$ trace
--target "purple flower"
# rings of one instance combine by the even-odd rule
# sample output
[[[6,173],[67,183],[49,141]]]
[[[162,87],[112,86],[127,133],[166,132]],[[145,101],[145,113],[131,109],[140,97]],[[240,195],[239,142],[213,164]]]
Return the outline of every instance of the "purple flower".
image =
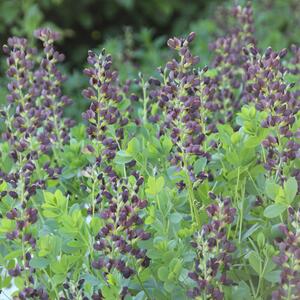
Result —
[[[207,211],[209,218],[209,223],[203,225],[201,230],[195,235],[192,245],[195,248],[197,255],[195,262],[195,269],[188,274],[189,278],[195,282],[196,286],[187,293],[188,297],[192,298],[196,298],[204,293],[214,299],[224,299],[224,295],[220,289],[220,285],[231,285],[232,281],[227,276],[227,272],[231,268],[232,254],[235,250],[235,246],[227,238],[227,226],[233,223],[236,212],[231,206],[230,200],[227,198],[218,197],[214,195],[215,204],[212,204],[207,207]]]
[[[280,276],[280,281],[279,288],[272,293],[272,300],[282,299],[286,299],[287,295],[291,297],[296,299],[300,292],[300,271],[297,262],[300,258],[300,235],[299,231],[300,217],[300,210],[296,211],[293,209],[289,209],[289,217],[291,225],[289,229],[286,225],[281,225],[280,229],[284,235],[284,239],[277,243],[279,250],[279,254],[273,257],[273,261],[278,265],[281,271]]]

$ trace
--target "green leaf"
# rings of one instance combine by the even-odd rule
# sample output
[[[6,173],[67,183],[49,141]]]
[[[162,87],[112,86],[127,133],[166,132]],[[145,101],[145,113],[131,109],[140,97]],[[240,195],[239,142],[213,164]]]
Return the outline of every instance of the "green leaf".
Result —
[[[131,157],[136,158],[136,156],[139,152],[140,154],[141,148],[140,143],[138,139],[134,137],[131,141],[128,142],[130,143],[128,143],[126,152],[127,154],[133,156]]]
[[[156,139],[152,139],[152,142],[148,141],[147,143],[146,150],[147,156],[148,156],[153,159],[159,159],[159,158],[161,155],[160,149],[161,147],[159,143],[158,146],[156,142],[153,141],[159,141]]]
[[[102,225],[103,225],[103,223],[102,219],[101,219],[97,217],[93,217],[90,222],[89,226],[91,229],[94,235],[96,235],[99,231],[100,230]]]
[[[54,194],[51,193],[47,191],[44,191],[44,193],[45,203],[42,205],[43,211],[44,216],[48,218],[56,218],[62,215],[66,212],[67,208],[67,199],[60,190],[56,190]]]
[[[158,278],[162,281],[166,281],[168,277],[169,273],[169,271],[167,267],[163,266],[159,268],[158,271]]]
[[[235,144],[236,144],[241,140],[241,136],[240,132],[234,132],[231,136],[230,138],[232,143]]]
[[[261,259],[260,257],[256,252],[252,251],[248,257],[248,258],[250,265],[258,275],[261,273]]]
[[[252,299],[251,294],[251,292],[249,287],[244,281],[240,281],[238,286],[233,286],[233,290],[232,299],[248,300]]]
[[[256,238],[257,243],[259,247],[260,248],[262,249],[265,244],[265,237],[263,233],[264,232],[259,232]]]
[[[199,158],[194,164],[194,170],[196,174],[197,174],[202,171],[203,171],[207,163],[207,158],[203,157]]]
[[[212,69],[214,68],[210,69],[204,74],[207,76],[213,78],[217,76],[218,74],[218,73],[217,69]]]
[[[258,137],[252,136],[254,137],[249,137],[245,143],[244,146],[247,148],[254,148],[258,146],[259,144],[260,146],[260,144],[263,139],[263,137]]]
[[[88,274],[84,274],[82,278],[86,280],[85,281],[89,283],[93,286],[98,286],[100,284],[100,280],[96,277],[92,275],[87,273]]]
[[[65,281],[66,277],[66,275],[64,274],[55,274],[52,278],[53,285],[54,283],[56,286],[60,284]]]
[[[172,293],[176,287],[176,286],[173,281],[168,281],[164,283],[164,288],[167,292]]]
[[[180,274],[182,267],[182,262],[181,260],[177,258],[173,258],[169,265],[170,270],[175,274],[178,275]]]
[[[41,269],[46,268],[49,264],[49,260],[45,258],[39,257],[33,257],[30,261],[30,266],[37,269]]]
[[[24,288],[25,282],[24,282],[25,280],[21,277],[17,277],[15,278],[14,279],[14,283],[16,287],[20,290],[22,290]]]
[[[6,218],[1,220],[0,229],[0,233],[3,233],[10,232],[15,229],[16,224],[14,220],[6,219]]]
[[[67,201],[65,197],[61,191],[61,189],[60,191],[59,189],[55,191],[54,195],[58,204],[59,207],[64,208]]]
[[[274,238],[282,237],[283,239],[283,234],[281,230],[280,229],[281,223],[277,223],[279,224],[274,224],[271,228],[271,233],[270,231],[271,237],[270,235],[271,239],[276,239]]]
[[[275,200],[278,193],[279,193],[280,187],[280,186],[273,181],[274,180],[268,179],[265,184],[265,192],[268,197],[273,200]]]
[[[165,153],[168,154],[171,150],[173,146],[172,140],[167,136],[163,136],[161,139],[161,141],[162,147]]]
[[[170,217],[170,221],[175,224],[181,223],[180,222],[183,218],[182,214],[178,213],[179,212],[175,212],[171,214]]]
[[[114,160],[114,161],[116,164],[120,164],[122,165],[127,163],[131,161],[132,161],[133,157],[125,151],[123,150],[119,150],[121,151],[118,151]]]
[[[163,189],[165,182],[163,177],[160,177],[156,179],[155,177],[150,176],[148,180],[147,185],[146,193],[150,195],[157,195]]]
[[[264,266],[264,273],[267,274],[273,271],[277,266],[272,260],[273,259],[268,259],[266,264]],[[270,247],[270,245],[266,245],[266,248],[265,246],[264,251],[267,256],[272,257],[274,253],[268,253],[269,251],[270,250],[266,249]]]
[[[7,185],[6,181],[3,181],[0,185],[0,192],[1,192],[7,189]]]
[[[252,235],[255,231],[261,227],[257,222],[256,224],[252,225],[244,234],[242,238],[242,240],[245,240]]]
[[[135,297],[134,295],[133,300],[144,300],[145,299],[145,295],[144,291],[139,292]]]
[[[0,289],[4,289],[9,287],[11,283],[11,278],[10,276],[6,276],[2,275],[4,276],[0,277]]]
[[[287,202],[290,204],[292,203],[297,193],[298,189],[298,185],[297,181],[294,177],[290,177],[284,184],[284,191]]]
[[[22,250],[21,248],[20,250],[16,250],[11,252],[3,258],[5,259],[3,260],[7,261],[14,258],[18,258],[18,257],[22,256],[23,251]]]
[[[280,275],[281,271],[279,270],[275,270],[277,271],[272,271],[264,275],[264,278],[268,281],[272,283],[278,283],[280,279]]]
[[[287,207],[285,204],[277,203],[275,203],[265,208],[264,213],[264,215],[265,217],[270,219],[278,217]]]

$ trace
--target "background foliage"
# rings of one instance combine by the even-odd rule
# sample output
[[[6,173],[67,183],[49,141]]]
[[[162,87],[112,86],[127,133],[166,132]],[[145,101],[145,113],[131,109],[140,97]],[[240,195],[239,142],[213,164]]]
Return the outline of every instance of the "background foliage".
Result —
[[[67,54],[66,70],[69,78],[65,86],[66,92],[73,97],[75,104],[67,111],[68,115],[78,118],[78,111],[83,111],[85,103],[75,90],[84,86],[85,82],[80,71],[84,66],[88,49],[105,47],[114,58],[114,62],[118,67],[122,79],[140,72],[149,75],[167,59],[168,53],[166,47],[166,38],[173,35],[180,36],[190,31],[196,32],[198,38],[192,49],[200,54],[203,66],[210,58],[208,44],[223,33],[220,28],[226,30],[230,25],[226,20],[226,9],[231,7],[233,3],[243,4],[247,1],[200,0],[196,1],[190,0],[187,5],[186,1],[168,0],[153,0],[149,1],[127,0],[83,0],[79,1],[65,0],[1,0],[0,5],[0,43],[4,44],[10,35],[25,36],[34,44],[32,34],[35,29],[42,26],[49,26],[61,32],[63,37],[58,46]],[[256,33],[261,49],[271,46],[276,50],[287,47],[296,42],[300,32],[300,2],[296,0],[252,0],[256,24]],[[1,83],[0,96],[6,93]],[[4,69],[3,61],[1,70]]]

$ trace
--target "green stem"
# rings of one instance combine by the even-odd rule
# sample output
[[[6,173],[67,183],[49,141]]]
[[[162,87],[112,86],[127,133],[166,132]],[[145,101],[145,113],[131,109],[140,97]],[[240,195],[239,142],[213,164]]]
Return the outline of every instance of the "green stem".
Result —
[[[268,258],[266,258],[266,261],[263,268],[262,272],[260,272],[259,280],[257,290],[255,294],[256,299],[257,298],[260,292],[261,287],[264,275],[268,261]]]
[[[51,284],[53,290],[56,296],[56,299],[59,299],[59,295],[55,285],[54,284],[51,280],[52,278],[52,276],[49,276],[48,272],[44,269],[43,270],[44,272],[47,276]]]
[[[147,121],[147,108],[148,100],[149,100],[146,93],[146,86],[144,80],[142,82],[143,98],[143,123],[145,124]]]
[[[187,160],[185,156],[185,154],[183,151],[183,165],[186,176],[186,180],[188,185],[188,196],[190,208],[192,219],[194,222],[195,220],[197,224],[200,225],[199,215],[197,214],[197,210],[194,203],[195,199],[193,191],[193,188],[191,180],[190,180],[188,171],[187,166]]]
[[[136,275],[140,285],[145,294],[147,298],[147,299],[151,300],[151,298],[149,294],[143,284],[143,283],[140,278],[138,274]]]
[[[239,232],[239,243],[241,243],[242,229],[243,222],[243,218],[244,210],[243,212],[244,207],[244,203],[245,189],[245,181],[244,179],[243,189],[241,197],[241,202],[240,215]]]
[[[95,183],[96,181],[94,177],[94,173],[93,175],[93,179],[92,190],[92,217],[94,217],[95,211]]]

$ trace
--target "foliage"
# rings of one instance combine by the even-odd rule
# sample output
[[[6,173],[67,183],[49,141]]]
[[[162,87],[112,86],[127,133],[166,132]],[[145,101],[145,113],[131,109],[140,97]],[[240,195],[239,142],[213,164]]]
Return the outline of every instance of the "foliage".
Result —
[[[35,31],[36,43],[17,37],[9,38],[3,48],[7,64],[7,100],[1,109],[0,182],[0,288],[4,297],[11,299],[149,299],[297,299],[299,294],[300,226],[299,192],[300,188],[300,98],[299,83],[300,49],[295,45],[289,55],[287,49],[275,50],[270,47],[261,52],[255,34],[255,24],[251,4],[234,7],[227,11],[226,34],[206,46],[210,53],[205,59],[211,58],[206,67],[196,54],[196,33],[192,32],[183,38],[172,37],[166,43],[175,54],[156,53],[160,60],[167,58],[167,63],[149,76],[139,73],[138,78],[124,73],[125,81],[116,70],[112,55],[104,51],[89,50],[84,74],[89,82],[77,98],[84,98],[88,103],[82,113],[82,121],[77,123],[65,117],[65,109],[71,102],[63,87],[66,78],[60,65],[65,57],[54,45],[62,35],[45,27]],[[143,32],[145,47],[152,47],[146,43],[150,32]],[[123,47],[115,41],[112,47]],[[79,86],[85,82],[78,78]],[[129,6],[136,1],[126,1]]]

